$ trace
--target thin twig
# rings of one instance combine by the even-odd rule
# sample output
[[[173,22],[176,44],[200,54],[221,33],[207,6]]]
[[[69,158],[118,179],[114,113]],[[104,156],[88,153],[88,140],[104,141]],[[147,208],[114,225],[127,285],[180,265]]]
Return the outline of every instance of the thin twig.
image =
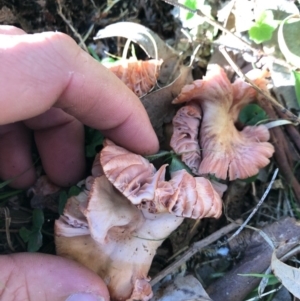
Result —
[[[15,252],[15,250],[12,244],[10,236],[10,228],[9,230],[11,222],[10,212],[8,208],[6,207],[4,208],[3,209],[5,216],[5,223],[6,237],[8,245],[11,250],[11,251]]]
[[[209,236],[202,240],[195,243],[185,252],[184,252],[182,256],[166,268],[159,273],[152,279],[150,283],[152,286],[159,282],[162,279],[174,270],[179,267],[185,262],[188,260],[195,254],[205,247],[211,244],[222,237],[223,236],[229,233],[241,225],[242,220],[238,220],[230,224],[215,232]]]
[[[297,179],[294,174],[293,168],[291,165],[290,152],[287,146],[286,136],[283,131],[282,127],[276,127],[270,130],[271,136],[271,142],[275,148],[275,152],[273,156],[280,171],[280,173],[286,181],[287,185],[293,189],[293,193],[298,202],[300,202],[300,185]],[[270,102],[266,101],[264,99],[257,102],[267,114],[270,118],[274,119],[278,118],[276,113]]]
[[[254,209],[245,221],[240,227],[228,240],[228,242],[230,241],[240,233],[248,223],[250,220],[254,215],[262,204],[267,196],[277,176],[279,170],[277,167],[268,186],[262,197]]]
[[[191,9],[184,5],[180,3],[178,3],[178,0],[162,0],[165,2],[171,5],[179,7],[188,11],[194,14],[196,14],[203,18],[206,22],[220,30],[225,33],[233,37],[242,43],[246,48],[251,50],[255,56],[262,57],[262,56],[267,57],[271,57],[268,53],[267,55],[263,50],[259,49],[257,49],[253,47],[243,39],[239,37],[234,33],[229,30],[216,21],[210,18],[210,16],[205,15],[202,11],[198,9],[196,10]],[[294,69],[296,68],[287,62],[281,59],[276,58],[272,56],[272,60],[275,63],[286,67],[290,69]],[[233,46],[228,47],[228,48],[235,49],[241,51],[241,49]],[[214,41],[213,44],[217,44],[219,42]]]
[[[83,38],[83,42],[85,42],[89,37],[93,30],[95,26],[94,22],[89,28],[87,32],[86,33]]]
[[[246,76],[234,62],[231,58],[227,51],[225,46],[220,46],[219,49],[235,72],[237,73],[239,77],[249,84],[258,92],[271,102],[273,106],[279,110],[280,110],[280,112],[284,114],[290,119],[298,124],[300,123],[300,118],[298,117],[288,110],[283,106],[274,98],[269,94],[256,85],[253,81]]]
[[[78,39],[80,43],[79,44],[88,54],[89,52],[87,46],[86,46],[84,41],[80,34],[78,32],[73,26],[71,21],[67,19],[62,10],[61,1],[62,0],[56,0],[56,1],[58,5],[57,12],[64,21],[67,24],[74,34]]]
[[[197,14],[199,16],[204,19],[204,21],[215,27],[225,33],[235,38],[253,52],[257,55],[262,55],[262,54],[261,50],[254,48],[248,43],[244,40],[239,37],[216,21],[215,21],[208,16],[204,14],[201,10],[197,9],[193,10],[175,0],[162,0],[165,2],[171,5],[179,7],[188,11],[193,14]]]
[[[284,126],[286,130],[290,137],[291,142],[294,144],[297,149],[298,153],[300,152],[300,134],[296,127],[292,125],[286,125]],[[275,107],[277,114],[280,116],[278,117],[284,118],[283,114],[276,108]]]

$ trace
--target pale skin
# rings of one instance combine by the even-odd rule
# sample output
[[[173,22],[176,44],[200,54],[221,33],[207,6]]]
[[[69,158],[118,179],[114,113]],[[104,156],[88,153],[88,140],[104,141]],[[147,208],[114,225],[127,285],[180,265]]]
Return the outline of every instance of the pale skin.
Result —
[[[158,149],[158,142],[147,115],[138,98],[121,82],[111,73],[87,54],[67,35],[52,32],[29,35],[20,29],[10,26],[0,26],[0,176],[1,180],[14,179],[10,186],[17,188],[28,188],[37,180],[31,157],[31,135],[33,134],[45,172],[53,182],[61,186],[68,186],[75,183],[83,177],[85,172],[83,123],[99,130],[116,143],[136,153],[145,154],[155,153]],[[95,274],[73,262],[54,256],[39,254],[0,255],[0,300],[11,301],[26,300],[35,301],[62,301],[75,292],[91,292],[109,301],[107,289],[102,280]]]

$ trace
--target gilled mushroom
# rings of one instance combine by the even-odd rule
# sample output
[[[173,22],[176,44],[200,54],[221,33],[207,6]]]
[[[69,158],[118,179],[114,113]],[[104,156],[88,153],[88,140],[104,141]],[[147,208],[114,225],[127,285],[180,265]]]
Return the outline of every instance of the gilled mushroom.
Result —
[[[179,109],[173,119],[173,132],[172,137],[170,142],[170,146],[174,149],[176,153],[181,154],[182,161],[186,163],[191,169],[194,174],[198,174],[198,168],[200,164],[201,160],[201,155],[199,143],[199,130],[201,122],[202,115],[202,111],[199,105],[195,102],[190,102],[189,104]]]
[[[202,177],[194,177],[189,174],[184,169],[173,173],[169,181],[165,181],[166,165],[161,166],[158,171],[142,156],[131,153],[123,148],[118,146],[107,140],[106,146],[102,151],[100,155],[100,160],[105,174],[109,181],[132,202],[132,204],[139,205],[147,201],[151,203],[152,212],[156,211],[152,208],[157,208],[158,212],[162,210],[171,212],[178,216],[195,218],[212,217],[219,217],[221,213],[221,209],[222,205],[220,197],[209,180]]]
[[[146,61],[137,60],[132,58],[127,60],[121,60],[106,66],[120,79],[139,97],[141,97],[149,92],[154,86],[158,77],[161,63],[162,63],[162,60],[156,60],[154,59]]]
[[[274,148],[268,141],[270,137],[268,129],[264,125],[254,126],[247,126],[240,132],[235,125],[240,111],[245,105],[255,100],[256,92],[251,86],[240,80],[232,84],[229,81],[223,69],[217,65],[213,65],[202,80],[196,80],[190,85],[185,86],[173,103],[192,102],[191,106],[187,103],[188,109],[184,107],[179,110],[174,120],[174,133],[171,141],[171,145],[176,153],[181,154],[183,147],[177,142],[182,140],[178,134],[180,131],[177,126],[183,124],[188,125],[183,132],[185,138],[193,148],[191,148],[189,157],[183,154],[182,159],[197,175],[206,174],[213,174],[219,178],[224,179],[228,176],[230,180],[247,178],[257,174],[260,168],[264,167],[269,163],[269,159],[274,152]],[[202,108],[202,119],[200,128],[198,128],[199,136],[199,148],[195,146],[197,128],[196,127],[195,117],[184,114],[184,110],[189,111],[195,109],[195,103]],[[247,75],[252,78],[262,88],[266,89],[265,72],[261,72],[258,77],[256,70]],[[199,156],[200,150],[202,158]]]
[[[69,257],[85,265],[100,275],[107,283],[111,296],[111,300],[149,300],[153,294],[147,275],[156,250],[170,233],[180,225],[184,217],[200,218],[205,217],[219,217],[221,213],[221,198],[207,179],[198,177],[194,178],[184,170],[179,171],[171,175],[171,181],[165,181],[164,176],[167,166],[162,166],[158,171],[145,159],[107,141],[105,146],[101,153],[101,162],[105,175],[95,177],[90,192],[83,192],[79,195],[69,199],[63,215],[56,223],[56,248],[59,255]]]

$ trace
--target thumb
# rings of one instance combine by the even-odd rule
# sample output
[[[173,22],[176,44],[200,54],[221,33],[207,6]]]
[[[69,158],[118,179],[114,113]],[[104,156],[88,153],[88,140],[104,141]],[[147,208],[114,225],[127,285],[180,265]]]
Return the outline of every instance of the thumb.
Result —
[[[1,268],[0,281],[0,300],[17,300],[44,301],[48,300],[57,301],[109,301],[109,294],[106,286],[101,278],[91,271],[75,262],[67,259],[56,256],[43,254],[21,253],[20,254],[6,255],[0,256],[0,264]]]

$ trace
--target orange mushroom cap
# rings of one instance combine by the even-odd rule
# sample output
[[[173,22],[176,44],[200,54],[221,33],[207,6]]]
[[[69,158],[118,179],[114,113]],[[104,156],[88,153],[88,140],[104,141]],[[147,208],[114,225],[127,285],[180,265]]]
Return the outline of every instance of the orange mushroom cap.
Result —
[[[123,59],[112,64],[107,65],[108,69],[111,71],[121,80],[139,97],[141,97],[151,91],[156,83],[159,73],[161,63],[162,65],[162,60],[156,60],[154,59],[146,61],[137,60],[132,58],[127,60],[123,60]]]

